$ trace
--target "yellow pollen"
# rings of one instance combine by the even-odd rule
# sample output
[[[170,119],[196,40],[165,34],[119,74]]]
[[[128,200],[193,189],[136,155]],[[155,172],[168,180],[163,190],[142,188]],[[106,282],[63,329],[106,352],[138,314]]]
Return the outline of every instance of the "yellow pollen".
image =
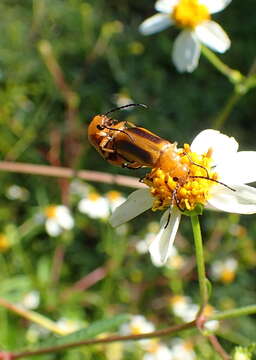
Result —
[[[93,202],[95,202],[101,198],[101,197],[98,193],[94,192],[93,192],[88,195],[88,199],[92,201]]]
[[[157,168],[152,169],[145,177],[143,181],[150,189],[151,193],[155,199],[152,210],[163,210],[171,205],[177,206],[179,209],[191,211],[199,204],[204,205],[210,197],[210,191],[212,186],[216,185],[216,182],[211,180],[218,180],[218,175],[212,169],[212,160],[209,156],[209,152],[201,155],[191,151],[189,146],[185,144],[183,149],[177,151],[177,163],[170,162],[170,168],[165,166],[165,169]]]
[[[48,206],[45,210],[45,216],[48,218],[54,218],[56,217],[57,207],[58,206],[52,205],[50,206]]]
[[[224,284],[228,284],[232,282],[233,282],[233,281],[235,277],[235,272],[231,270],[227,269],[226,269],[224,270],[223,270],[221,274],[220,279]]]
[[[175,7],[172,14],[172,19],[174,19],[176,23],[176,25],[182,28],[188,28],[193,29],[198,25],[205,21],[210,19],[210,16],[208,8],[203,4],[200,4],[199,0],[180,0],[178,4]]]
[[[117,191],[113,190],[109,191],[106,195],[106,196],[110,201],[114,201],[119,199],[120,197],[121,199],[121,193]]]

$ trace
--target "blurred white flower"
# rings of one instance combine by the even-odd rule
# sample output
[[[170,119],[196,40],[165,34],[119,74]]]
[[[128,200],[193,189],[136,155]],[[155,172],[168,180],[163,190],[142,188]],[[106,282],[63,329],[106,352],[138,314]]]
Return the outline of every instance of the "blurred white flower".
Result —
[[[27,331],[26,334],[26,338],[29,343],[36,343],[40,340],[39,339],[46,337],[49,333],[49,330],[35,323],[34,323],[29,326]]]
[[[12,184],[14,185],[10,185],[6,190],[6,197],[10,200],[19,200],[24,201],[28,200],[29,196],[29,194],[28,190],[23,187],[22,187],[18,185]]]
[[[189,322],[194,320],[199,310],[199,306],[198,305],[193,303],[191,298],[187,296],[177,295],[171,297],[169,301],[170,301],[171,308],[174,315],[180,318],[185,322]]]
[[[109,203],[110,211],[112,212],[119,206],[126,201],[126,199],[120,192],[113,190],[111,190],[105,194],[106,198],[107,199]]]
[[[172,360],[192,360],[196,359],[196,355],[194,351],[193,350],[193,345],[190,341],[177,338],[173,340],[171,348],[172,354]]]
[[[118,108],[119,107],[126,106],[128,104],[134,103],[134,102],[129,95],[124,92],[119,92],[121,93],[116,93],[114,96],[114,100]],[[130,111],[133,109],[131,107],[127,107],[127,108],[123,110]]]
[[[57,325],[59,329],[63,331],[63,333],[68,334],[77,331],[83,327],[84,325],[82,321],[72,319],[64,317],[63,317],[56,321],[56,325]]]
[[[218,320],[209,320],[204,323],[204,329],[211,331],[209,332],[214,332],[218,329],[220,324]],[[213,316],[215,312],[215,311],[214,307],[209,304],[207,304],[204,309],[203,314],[204,316],[209,317]]]
[[[127,323],[122,324],[119,331],[121,335],[136,335],[140,334],[154,332],[155,328],[152,322],[147,321],[145,317],[141,315],[135,315],[133,316],[132,316],[130,321]],[[150,339],[144,339],[137,341],[139,342],[141,346],[145,346],[149,343]]]
[[[200,55],[201,47],[200,42],[215,51],[223,54],[230,46],[230,39],[221,27],[215,22],[211,20],[211,15],[224,9],[232,0],[158,0],[154,6],[158,13],[147,19],[140,25],[140,30],[142,34],[149,35],[163,30],[172,25],[176,25],[179,28],[183,29],[175,41],[173,46],[172,59],[179,72],[191,72],[197,67]]]
[[[178,251],[175,246],[173,246],[170,252],[170,256],[167,261],[165,265],[167,268],[175,270],[179,270],[184,266],[185,260],[178,252]]]
[[[33,310],[37,308],[39,308],[38,307],[40,303],[40,295],[38,291],[37,290],[33,290],[24,295],[24,296],[20,303],[24,308],[29,310]]]
[[[53,237],[55,237],[59,235],[65,230],[71,230],[74,226],[74,220],[69,209],[66,206],[62,205],[51,205],[47,207],[46,207],[44,211],[45,219],[45,224],[46,230],[49,235]]]
[[[237,260],[231,257],[224,260],[218,260],[213,262],[210,269],[212,276],[214,279],[222,282],[226,284],[233,282],[235,278],[238,265]]]
[[[173,359],[171,349],[168,348],[168,347],[157,340],[153,339],[152,341],[151,339],[145,347],[145,353],[142,358],[142,360],[171,360]]]
[[[79,211],[87,215],[91,218],[96,219],[106,219],[109,215],[109,204],[108,200],[104,197],[95,192],[91,192],[84,198],[78,203],[78,207]]]

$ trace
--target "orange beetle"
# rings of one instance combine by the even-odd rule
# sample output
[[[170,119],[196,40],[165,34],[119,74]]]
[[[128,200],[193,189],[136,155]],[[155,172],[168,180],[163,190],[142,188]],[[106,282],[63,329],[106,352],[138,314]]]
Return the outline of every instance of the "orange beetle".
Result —
[[[187,173],[187,167],[179,163],[179,156],[177,152],[176,143],[172,143],[164,139],[144,128],[136,126],[132,123],[125,121],[117,122],[119,121],[108,117],[111,112],[132,106],[146,106],[142,104],[129,104],[110,111],[103,115],[96,115],[93,119],[88,128],[88,137],[90,142],[101,155],[104,158],[110,163],[114,165],[135,169],[142,167],[158,167],[164,169],[175,169],[175,176],[181,176]]]

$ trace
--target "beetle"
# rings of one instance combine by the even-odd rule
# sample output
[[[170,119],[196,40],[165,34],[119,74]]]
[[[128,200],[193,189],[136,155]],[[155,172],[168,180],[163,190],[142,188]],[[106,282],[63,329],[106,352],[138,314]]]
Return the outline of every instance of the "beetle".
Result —
[[[149,168],[159,167],[164,169],[169,168],[175,169],[176,176],[180,176],[188,170],[183,166],[178,164],[177,144],[164,139],[150,131],[142,127],[137,126],[131,122],[123,121],[118,122],[118,120],[108,117],[109,114],[115,111],[126,108],[130,106],[140,106],[147,107],[143,104],[129,104],[112,110],[102,115],[96,115],[91,122],[88,128],[88,137],[89,141],[101,155],[104,158],[110,163],[114,165],[125,167],[132,169],[137,169],[141,167],[151,167]]]

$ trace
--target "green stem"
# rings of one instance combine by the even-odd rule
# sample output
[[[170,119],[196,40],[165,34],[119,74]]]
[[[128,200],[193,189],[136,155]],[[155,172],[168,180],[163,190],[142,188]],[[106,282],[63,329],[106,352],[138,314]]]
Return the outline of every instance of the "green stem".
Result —
[[[217,116],[213,123],[212,127],[219,130],[222,128],[227,119],[231,113],[234,107],[240,99],[242,96],[242,94],[237,92],[235,89],[234,91],[227,101],[223,108]]]
[[[210,50],[206,47],[202,45],[201,50],[202,53],[214,67],[224,75],[234,84],[240,83],[244,77],[238,70],[235,70],[229,67],[224,63]]]
[[[191,220],[193,232],[195,246],[196,256],[198,274],[199,286],[200,290],[201,310],[202,310],[207,303],[208,299],[207,283],[207,279],[205,273],[205,267],[203,249],[202,239],[200,225],[199,220],[197,215],[193,215],[195,216],[191,216]]]
[[[247,315],[256,313],[256,305],[248,305],[250,306],[240,307],[242,308],[233,309],[217,313],[210,317],[211,320],[221,320],[229,318],[237,317]]]

